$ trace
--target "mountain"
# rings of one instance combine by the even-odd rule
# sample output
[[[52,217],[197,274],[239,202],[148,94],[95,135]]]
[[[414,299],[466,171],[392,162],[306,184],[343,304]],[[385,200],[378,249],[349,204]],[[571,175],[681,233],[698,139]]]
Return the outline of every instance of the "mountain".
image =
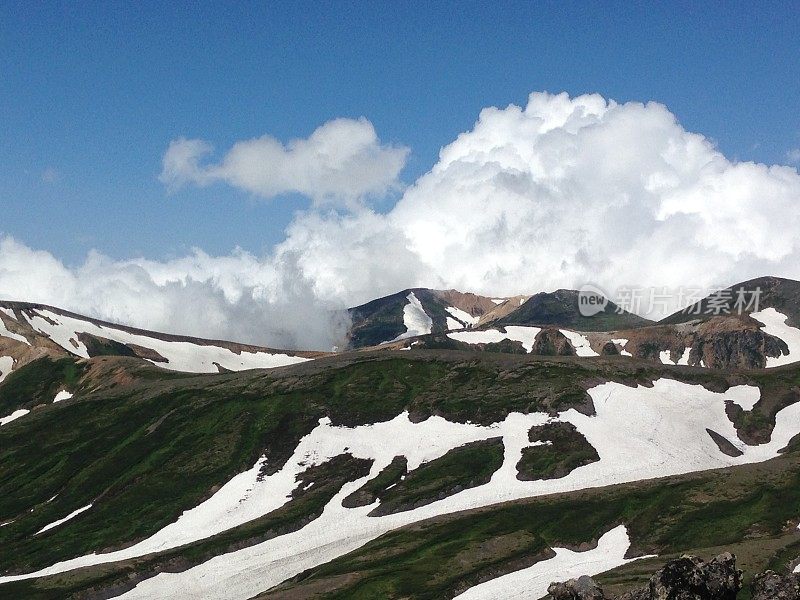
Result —
[[[416,290],[426,300],[420,303],[411,290],[359,307],[363,312],[354,316],[354,328],[366,323],[367,328],[380,321],[374,308],[389,299],[396,330],[403,332],[389,339],[386,330],[372,339],[383,339],[383,348],[443,348],[553,356],[616,356],[636,358],[667,364],[727,369],[733,368],[754,369],[775,367],[800,360],[800,330],[794,324],[800,322],[800,282],[768,277],[733,286],[657,323],[652,322],[621,310],[612,302],[606,300],[603,311],[591,316],[583,316],[578,308],[579,291],[565,290],[509,299],[497,306],[497,311],[484,312],[478,320],[463,328],[453,321],[437,322],[436,315],[442,313],[441,299],[427,300],[435,292]],[[737,313],[736,298],[744,298],[743,312]],[[361,347],[367,341],[361,336],[352,346]],[[757,307],[751,301],[756,295],[760,299]]]
[[[38,360],[19,368],[0,385],[6,412],[37,391],[32,382],[52,380],[52,386],[25,415],[0,427],[0,596],[19,598],[109,597],[138,598],[306,598],[325,590],[330,597],[399,598],[446,598],[519,569],[545,570],[549,583],[569,565],[552,559],[555,555],[585,567],[584,553],[599,544],[605,569],[627,569],[626,557],[672,554],[736,543],[762,567],[793,558],[800,477],[798,366],[758,374],[691,369],[606,358],[556,357],[414,349],[410,352],[374,351],[331,356],[274,369],[214,374],[186,374],[162,369],[134,357],[65,358],[73,368],[48,369]],[[68,385],[73,397],[53,403],[51,390]]]
[[[281,366],[310,359],[321,354],[313,352],[290,352],[237,343],[158,333],[105,322],[46,305],[0,301],[0,382],[12,369],[45,356],[56,358],[71,356],[87,359],[98,356],[123,356],[138,357],[167,369],[188,372],[217,372]]]
[[[518,306],[523,297],[507,298],[492,298],[451,290],[435,290],[424,288],[413,288],[383,297],[348,310],[352,324],[349,333],[349,344],[351,348],[368,347],[430,333],[440,333],[475,326],[496,320]]]
[[[378,299],[348,310],[352,323],[349,336],[351,348],[368,347],[428,334],[439,334],[467,328],[483,328],[493,325],[533,325],[556,326],[578,331],[595,331],[637,327],[651,324],[648,320],[620,309],[612,302],[608,302],[603,311],[591,317],[581,315],[578,306],[579,291],[562,289],[552,293],[539,293],[532,296],[488,297],[451,290],[434,290],[415,287]]]
[[[715,319],[647,325],[619,331],[577,331],[562,325],[498,324],[527,300],[504,299],[414,288],[383,299],[362,313],[365,322],[396,319],[398,306],[404,329],[388,344],[333,354],[290,353],[148,332],[97,321],[51,307],[14,303],[0,304],[0,352],[14,367],[0,382],[0,589],[0,598],[192,598],[249,599],[328,598],[405,599],[542,597],[550,582],[589,574],[615,593],[635,591],[665,562],[688,552],[707,558],[725,548],[736,552],[747,578],[768,568],[787,575],[800,561],[800,362],[760,371],[738,366],[700,369],[622,355],[620,351],[668,342],[670,335],[712,335],[720,326]],[[730,332],[761,332],[758,315],[725,320]],[[467,326],[433,332],[434,316],[457,319],[461,310]],[[274,368],[244,370],[252,359]]]
[[[529,325],[554,326],[579,331],[606,331],[635,328],[651,324],[649,320],[624,310],[611,301],[607,301],[602,311],[592,316],[583,316],[579,309],[579,291],[560,289],[551,293],[538,293],[532,296],[514,311],[494,322],[498,325]]]

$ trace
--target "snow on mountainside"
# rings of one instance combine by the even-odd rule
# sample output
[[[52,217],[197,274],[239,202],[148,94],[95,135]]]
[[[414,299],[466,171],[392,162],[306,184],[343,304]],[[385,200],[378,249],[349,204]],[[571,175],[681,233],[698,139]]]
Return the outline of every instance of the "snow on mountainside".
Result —
[[[377,302],[393,301],[383,307],[385,315],[372,319],[377,314],[372,303],[353,310],[354,331],[366,332],[395,318],[403,332],[393,338],[384,338],[379,342],[409,340],[404,347],[433,348],[451,347],[469,348],[499,352],[522,352],[536,355],[595,356],[621,356],[651,360],[663,364],[715,368],[768,368],[800,361],[800,283],[776,278],[762,278],[733,286],[657,323],[653,323],[624,311],[620,315],[610,302],[605,311],[590,317],[580,316],[577,304],[578,292],[567,290],[510,299],[487,299],[504,312],[499,314],[490,310],[477,317],[441,302],[442,292],[418,289],[415,296],[426,298],[416,306],[425,311],[432,323],[427,336],[410,342],[415,326],[403,327],[405,321],[398,316],[409,310],[407,298],[388,297]],[[761,289],[758,305],[739,312],[734,302],[740,289],[750,294],[755,289]],[[370,346],[368,335],[351,335],[353,347]],[[443,307],[446,317],[436,320]]]
[[[252,468],[234,477],[215,494],[148,539],[118,551],[77,557],[32,573],[0,578],[0,584],[140,556],[206,538],[257,518],[291,502],[299,473],[343,454],[372,461],[368,474],[342,486],[318,518],[290,533],[223,554],[180,573],[164,573],[145,580],[121,597],[153,599],[176,596],[243,600],[317,565],[330,561],[397,527],[442,515],[507,501],[734,465],[762,462],[778,456],[800,429],[800,403],[778,411],[770,442],[754,447],[741,442],[726,412],[726,401],[751,406],[758,400],[759,389],[740,385],[722,393],[668,379],[658,379],[649,387],[632,387],[608,381],[589,390],[596,413],[591,417],[570,408],[554,417],[544,412],[513,413],[489,426],[454,422],[434,416],[419,422],[411,421],[406,411],[387,421],[352,427],[335,426],[325,417],[302,439],[284,466],[272,475],[263,476],[264,458],[259,458]],[[454,491],[446,497],[386,514],[375,512],[381,503],[345,508],[344,500],[383,472],[398,455],[406,458],[409,479],[416,470],[473,441],[502,439],[503,460],[486,483]],[[554,422],[570,423],[596,450],[599,460],[576,468],[561,478],[520,481],[517,467],[525,452],[537,446],[528,439],[531,428]],[[737,456],[724,452],[710,431],[734,445]],[[563,564],[559,562],[542,564],[528,575]]]
[[[106,355],[135,356],[167,369],[179,371],[204,373],[284,366],[307,360],[321,353],[299,352],[285,352],[241,344],[157,333],[104,322],[47,306],[12,302],[0,303],[0,356],[0,373],[7,374],[9,358],[16,364],[21,364],[47,353],[56,353],[60,350],[81,358]]]

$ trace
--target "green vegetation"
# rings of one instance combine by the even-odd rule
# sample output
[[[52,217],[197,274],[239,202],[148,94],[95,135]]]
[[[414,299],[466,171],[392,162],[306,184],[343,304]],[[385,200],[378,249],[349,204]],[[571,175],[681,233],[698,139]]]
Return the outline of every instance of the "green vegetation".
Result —
[[[369,514],[377,516],[406,511],[436,501],[465,489],[487,483],[493,474],[503,464],[503,447],[502,438],[493,438],[488,440],[474,442],[454,449],[439,458],[423,464],[409,473],[392,487],[377,494],[381,504]]]
[[[414,420],[438,414],[452,421],[488,424],[502,419],[511,411],[592,410],[585,389],[607,380],[643,385],[662,375],[720,390],[737,383],[759,383],[766,397],[753,412],[765,416],[766,425],[800,383],[800,368],[745,374],[652,365],[629,359],[601,358],[590,360],[444,351],[378,352],[325,359],[277,371],[203,375],[172,373],[133,359],[108,357],[86,360],[38,361],[13,373],[0,387],[0,399],[27,397],[46,399],[43,407],[0,429],[0,522],[16,519],[0,530],[0,572],[28,571],[83,554],[118,548],[149,536],[210,495],[214,489],[267,455],[267,473],[277,471],[323,416],[336,425],[352,426],[390,419],[406,409]],[[496,517],[458,516],[458,524],[444,530],[455,516],[399,533],[360,558],[358,576],[341,597],[400,596],[424,579],[416,597],[433,597],[514,565],[529,564],[551,544],[589,541],[622,519],[630,525],[639,551],[664,552],[773,535],[775,525],[797,507],[797,459],[791,451],[781,459],[791,480],[783,481],[773,473],[747,482],[752,497],[737,487],[732,493],[712,473],[664,485],[629,485],[617,489],[498,507]],[[213,538],[154,556],[1,587],[0,596],[62,598],[65,590],[96,589],[161,569],[179,569],[234,547],[245,546],[300,526],[314,518],[343,483],[364,475],[368,465],[345,456],[322,470],[303,475],[294,499],[281,510]],[[459,449],[416,470],[392,488],[406,465],[394,464],[378,476],[369,491],[394,511],[430,500],[489,477],[502,459],[502,445]],[[58,528],[36,537],[32,533],[92,501],[93,508]],[[71,402],[51,404],[59,385],[81,392]],[[733,504],[692,520],[709,500]],[[351,573],[338,561],[325,567]],[[303,492],[301,484],[310,478],[318,483]],[[328,575],[315,571],[312,580]]]
[[[392,531],[352,553],[310,571],[275,589],[274,595],[291,590],[299,597],[311,586],[330,590],[325,599],[410,598],[417,600],[448,597],[478,582],[546,558],[547,547],[574,547],[596,539],[621,522],[629,528],[635,554],[659,554],[656,564],[663,563],[666,557],[688,551],[706,556],[729,545],[742,544],[743,566],[750,574],[770,566],[786,570],[785,562],[800,545],[800,535],[794,531],[800,499],[800,455],[789,455],[762,465],[740,467],[661,480],[572,493],[493,506],[463,514],[445,516]],[[642,581],[628,577],[629,586]],[[628,573],[637,566],[621,567]],[[271,598],[273,593],[265,593],[260,598]]]
[[[321,465],[309,468],[298,477],[298,485],[292,495],[292,500],[280,508],[264,516],[206,539],[163,552],[107,565],[100,565],[73,573],[65,573],[46,578],[16,582],[0,587],[0,597],[55,600],[85,589],[110,588],[128,589],[140,580],[160,572],[182,570],[210,559],[214,556],[295,531],[319,516],[327,504],[346,482],[368,475],[371,462],[346,454],[337,456]]]
[[[0,386],[0,415],[4,416],[20,408],[30,408],[38,404],[51,403],[59,390],[65,388],[75,391],[82,373],[85,368],[85,363],[75,358],[67,357],[56,359],[45,356],[21,367],[13,371]]]
[[[360,489],[343,499],[342,505],[347,508],[371,505],[391,486],[397,485],[407,473],[407,459],[403,456],[396,456],[378,475],[365,483]]]
[[[564,422],[555,422],[531,428],[528,439],[532,442],[543,442],[543,444],[524,448],[522,452],[522,459],[517,463],[518,478],[523,480],[551,479],[564,477],[578,467],[600,460],[596,450],[576,428],[573,424]]]

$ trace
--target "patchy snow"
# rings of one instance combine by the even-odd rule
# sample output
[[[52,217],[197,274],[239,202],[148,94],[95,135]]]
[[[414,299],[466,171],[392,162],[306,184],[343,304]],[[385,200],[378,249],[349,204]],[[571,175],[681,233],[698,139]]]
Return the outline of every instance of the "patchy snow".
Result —
[[[5,323],[1,317],[0,320],[0,337],[4,337],[12,339],[20,342],[30,346],[30,342],[23,336],[16,333],[11,332],[7,327]],[[2,311],[7,314],[12,313],[8,316],[16,321],[16,317],[14,316],[13,311],[10,311],[7,308]]]
[[[686,347],[682,355],[679,359],[677,363],[677,365],[681,365],[688,366],[689,364],[689,359],[691,351],[691,348]]]
[[[502,298],[492,298],[491,300],[495,305],[499,305],[504,303],[508,299]]]
[[[446,311],[450,313],[453,317],[468,327],[477,325],[481,317],[474,317],[465,311],[452,306],[446,308]]]
[[[0,383],[12,372],[14,361],[13,357],[7,356],[0,356]]]
[[[85,345],[78,341],[78,333],[82,332],[126,344],[133,344],[152,349],[169,361],[167,363],[152,361],[156,365],[172,370],[203,373],[218,373],[217,363],[226,369],[235,371],[249,369],[278,367],[305,361],[310,359],[279,353],[257,352],[243,352],[238,354],[226,348],[183,341],[167,341],[129,332],[109,326],[102,326],[76,318],[58,314],[45,310],[37,310],[36,316],[26,317],[31,326],[37,331],[47,336],[54,342],[70,352],[84,358],[89,358]]]
[[[675,363],[671,358],[671,351],[669,350],[662,351],[659,353],[660,363],[668,365],[689,365],[689,359],[691,348],[685,348],[680,358]]]
[[[599,356],[599,354],[592,349],[587,337],[579,333],[563,329],[558,330],[566,337],[567,337],[575,349],[578,357],[588,357]]]
[[[464,324],[458,321],[451,317],[446,318],[447,327],[448,331],[463,329],[465,327]]]
[[[739,405],[744,411],[751,411],[760,400],[760,391],[756,387],[740,385],[730,388],[727,395],[727,399],[735,404]]]
[[[402,333],[393,339],[383,343],[393,342],[412,337],[430,334],[432,330],[433,321],[426,313],[421,303],[412,291],[407,296],[408,303],[403,307],[403,319],[406,332]]]
[[[626,338],[618,338],[616,339],[612,339],[611,342],[620,346],[620,355],[623,356],[632,357],[632,354],[624,349],[629,340]]]
[[[74,511],[65,517],[59,520],[53,522],[47,525],[35,533],[34,535],[38,535],[56,527],[70,520],[76,516],[90,509],[94,505],[90,503],[90,504],[84,507],[78,509]]]
[[[496,329],[491,329],[480,331],[469,331],[448,333],[448,337],[455,340],[470,344],[481,344],[496,343],[505,339],[521,342],[526,351],[530,354],[536,337],[542,328],[525,326],[505,326],[506,333],[504,333]]]
[[[65,390],[62,390],[58,392],[54,398],[53,403],[69,399],[73,397],[73,394]]]
[[[773,459],[800,429],[800,403],[779,411],[770,443],[752,447],[740,442],[725,412],[726,401],[750,402],[759,390],[740,385],[722,393],[668,379],[659,379],[650,387],[629,387],[612,381],[589,389],[597,413],[593,416],[584,415],[573,409],[560,413],[558,419],[573,424],[596,449],[601,460],[578,468],[561,479],[521,481],[516,478],[516,465],[528,445],[528,429],[552,419],[545,413],[511,413],[502,421],[489,426],[453,423],[436,416],[415,424],[404,413],[386,422],[352,428],[332,426],[326,418],[300,442],[294,454],[276,474],[257,480],[262,462],[228,482],[217,493],[150,538],[118,552],[76,558],[30,574],[0,578],[0,582],[56,573],[84,566],[129,558],[204,538],[267,513],[286,503],[299,471],[346,451],[360,458],[374,459],[369,476],[345,485],[324,509],[323,514],[300,530],[216,557],[182,573],[163,573],[142,582],[124,598],[162,598],[167,597],[247,599],[307,569],[329,561],[359,547],[392,529],[431,517],[505,501]],[[465,443],[500,436],[504,439],[504,462],[488,483],[406,512],[370,518],[368,514],[376,505],[347,509],[340,504],[344,498],[382,471],[396,455],[407,456],[410,470]],[[740,457],[724,455],[706,432],[707,427],[724,436],[744,452]]]
[[[597,547],[584,552],[577,552],[562,548],[553,548],[556,554],[553,558],[536,563],[530,567],[518,570],[474,586],[456,597],[461,600],[529,600],[546,597],[549,584],[555,581],[564,581],[584,575],[594,576],[638,559],[626,559],[625,555],[630,547],[630,541],[625,525],[620,525],[605,534],[598,540]]]
[[[18,409],[9,415],[0,419],[0,426],[5,425],[31,412],[27,409]]]
[[[786,323],[788,317],[772,308],[767,308],[758,312],[754,312],[749,315],[763,324],[762,331],[767,334],[772,335],[781,339],[787,344],[789,351],[788,355],[783,355],[779,357],[767,357],[767,362],[766,367],[769,368],[792,363],[800,360],[800,329],[788,326]]]

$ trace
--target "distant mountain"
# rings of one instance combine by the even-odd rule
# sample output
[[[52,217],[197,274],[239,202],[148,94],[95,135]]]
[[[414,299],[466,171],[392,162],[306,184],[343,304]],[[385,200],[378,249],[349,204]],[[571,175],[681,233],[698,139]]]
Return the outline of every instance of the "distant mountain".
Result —
[[[411,337],[472,327],[503,316],[514,307],[514,299],[486,297],[454,290],[435,290],[424,288],[405,289],[348,310],[352,323],[349,335],[349,344],[351,348],[367,347]]]
[[[424,288],[413,288],[380,298],[349,310],[352,323],[349,339],[351,348],[362,348],[422,335],[443,333],[466,328],[483,328],[494,325],[529,325],[562,327],[577,331],[600,331],[631,328],[649,325],[651,321],[620,309],[610,300],[600,313],[590,317],[581,316],[578,307],[578,292],[573,290],[560,290],[550,293],[539,293],[532,296],[490,297],[450,290],[435,290]]]
[[[592,316],[583,316],[579,310],[579,292],[575,290],[560,289],[552,293],[544,292],[535,294],[513,311],[496,321],[495,325],[535,325],[563,327],[578,331],[607,331],[640,327],[651,324],[651,321],[622,309],[609,300],[602,311]]]
[[[43,357],[59,358],[66,355],[85,359],[100,356],[124,356],[141,358],[166,369],[189,372],[221,372],[282,366],[310,359],[321,354],[314,352],[290,352],[220,340],[212,340],[154,332],[98,320],[46,305],[0,301],[0,382],[13,369]]]
[[[771,308],[787,316],[789,325],[800,326],[800,282],[788,279],[769,276],[758,278],[737,284],[711,294],[702,300],[687,307],[662,320],[660,324],[673,324],[707,320],[720,316],[749,317],[755,312]]]
[[[423,289],[407,290],[354,309],[351,347],[360,348],[382,344],[389,349],[401,347],[465,349],[550,356],[621,356],[648,360],[670,365],[750,369],[779,366],[800,360],[800,330],[794,325],[800,322],[800,282],[772,277],[765,277],[733,286],[657,323],[624,311],[608,300],[603,311],[593,316],[583,316],[578,308],[579,291],[567,290],[510,298],[491,298],[451,291],[445,292]],[[462,310],[466,311],[458,321],[454,316]],[[738,315],[738,301],[744,310]]]

